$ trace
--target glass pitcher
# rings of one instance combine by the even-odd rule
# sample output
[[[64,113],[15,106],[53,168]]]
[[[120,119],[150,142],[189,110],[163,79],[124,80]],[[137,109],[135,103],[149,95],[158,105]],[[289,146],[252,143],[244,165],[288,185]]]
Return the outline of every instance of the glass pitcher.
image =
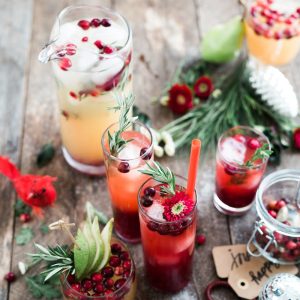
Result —
[[[50,41],[39,54],[39,60],[44,63],[51,61],[53,72],[57,83],[60,115],[60,126],[63,154],[69,165],[82,172],[93,175],[103,175],[105,171],[103,155],[101,148],[101,137],[108,126],[113,123],[118,122],[119,114],[114,110],[109,108],[116,106],[115,93],[120,93],[127,95],[132,92],[131,60],[132,52],[132,33],[127,21],[119,14],[109,9],[99,6],[70,6],[61,11],[53,27],[50,37]]]

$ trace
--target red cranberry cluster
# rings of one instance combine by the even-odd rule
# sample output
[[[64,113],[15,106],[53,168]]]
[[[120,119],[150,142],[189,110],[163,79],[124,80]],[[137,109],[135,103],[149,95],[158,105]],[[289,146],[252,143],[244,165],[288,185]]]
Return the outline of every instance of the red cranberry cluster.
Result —
[[[105,18],[104,18],[101,20],[97,18],[95,18],[90,21],[86,20],[81,20],[76,24],[84,30],[88,30],[91,26],[91,28],[96,28],[100,26],[107,27],[111,26],[111,24],[109,20]]]
[[[293,237],[287,236],[275,231],[273,234],[275,238],[276,244],[272,244],[267,250],[267,251],[272,257],[282,261],[296,262],[300,262],[300,237]],[[270,215],[275,219],[276,219],[278,213],[281,208],[287,205],[286,199],[278,199],[280,200],[268,201],[267,208]],[[260,227],[263,234],[257,233],[256,236],[256,240],[261,248],[265,247],[270,240],[266,237],[271,234],[267,227],[264,225]],[[290,225],[287,221],[283,224]]]
[[[294,37],[300,33],[298,29],[299,25],[300,12],[300,8],[291,14],[285,14],[278,11],[272,8],[273,0],[268,0],[264,1],[257,1],[251,6],[250,11],[251,16],[254,29],[257,35],[262,35],[267,38],[272,38],[277,40],[285,38],[288,39]]]
[[[123,287],[126,283],[132,271],[133,266],[128,252],[124,250],[120,244],[116,243],[111,245],[111,250],[112,254],[107,265],[99,272],[94,273],[88,278],[86,278],[80,282],[77,281],[74,275],[70,275],[66,278],[71,287],[64,291],[65,297],[72,297],[76,296],[74,290],[78,293],[82,294],[80,300],[85,300],[87,296],[113,296],[113,293]],[[129,285],[121,296],[121,299],[129,290],[130,286]],[[112,298],[117,300],[119,298]]]

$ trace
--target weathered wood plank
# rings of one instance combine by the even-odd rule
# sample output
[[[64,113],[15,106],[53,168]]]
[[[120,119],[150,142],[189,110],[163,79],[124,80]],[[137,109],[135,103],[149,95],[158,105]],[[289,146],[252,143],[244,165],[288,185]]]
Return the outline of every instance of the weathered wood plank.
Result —
[[[0,154],[10,157],[15,163],[19,163],[21,152],[21,144],[23,125],[23,120],[26,92],[26,81],[27,61],[30,45],[32,10],[32,0],[24,0],[21,3],[15,0],[10,1],[0,1],[0,17],[2,21],[2,25],[0,29],[1,40],[0,41],[1,55],[0,82],[1,80],[0,91]],[[11,269],[11,263],[14,217],[14,211],[13,206],[16,198],[9,182],[1,174],[0,183],[0,194],[1,194],[0,209],[1,214],[0,223],[0,299],[4,300],[8,298],[9,285],[3,279],[4,275]]]

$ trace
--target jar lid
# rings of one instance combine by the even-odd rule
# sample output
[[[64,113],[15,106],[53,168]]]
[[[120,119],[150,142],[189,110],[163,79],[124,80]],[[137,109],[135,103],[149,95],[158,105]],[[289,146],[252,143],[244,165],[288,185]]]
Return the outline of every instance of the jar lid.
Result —
[[[270,278],[265,285],[261,291],[259,296],[259,300],[300,300],[300,279],[296,276],[286,273],[280,273],[275,276]]]

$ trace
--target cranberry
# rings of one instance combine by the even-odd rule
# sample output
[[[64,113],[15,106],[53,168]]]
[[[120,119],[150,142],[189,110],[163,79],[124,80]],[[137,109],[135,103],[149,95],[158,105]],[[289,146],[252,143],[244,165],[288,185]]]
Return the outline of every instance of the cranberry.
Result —
[[[114,289],[118,289],[117,290],[121,288],[126,282],[126,280],[124,279],[118,279],[115,283],[114,287],[116,288]]]
[[[124,271],[124,268],[119,266],[117,267],[116,267],[114,271],[115,275],[118,275],[116,276],[121,275],[122,275]]]
[[[250,138],[247,144],[249,148],[254,150],[258,149],[261,145],[259,141],[255,138],[251,138],[251,140]]]
[[[122,173],[128,173],[130,170],[130,166],[128,162],[121,162],[118,167],[118,171]]]
[[[146,160],[150,160],[152,156],[152,154],[150,151],[146,156],[145,153],[150,149],[145,147],[141,149],[140,152],[140,156],[143,156],[143,158],[141,159]]]
[[[268,18],[266,22],[269,26],[273,26],[275,22],[272,18]]]
[[[288,28],[284,30],[284,34],[287,39],[288,39],[292,38],[294,34],[293,35],[293,31]]]
[[[159,229],[159,225],[156,223],[152,221],[151,221],[147,223],[147,226],[149,230],[153,231],[157,231]]]
[[[112,288],[114,285],[114,280],[111,278],[107,278],[109,279],[104,280],[104,284],[106,288]]]
[[[105,54],[111,54],[113,52],[113,48],[109,46],[104,46],[103,51]]]
[[[238,168],[234,166],[227,164],[226,164],[224,168],[225,173],[231,176],[236,174],[238,172]]]
[[[144,194],[145,196],[154,197],[156,193],[156,190],[152,187],[148,187],[144,190]]]
[[[122,249],[120,245],[116,243],[115,243],[111,245],[111,250],[112,254],[116,254],[120,253]]]
[[[205,235],[201,234],[200,234],[196,236],[196,242],[198,245],[202,245],[205,244],[206,240],[206,239]]]
[[[280,32],[276,32],[274,33],[274,37],[277,41],[278,40],[282,39],[282,34]]]
[[[300,249],[296,249],[294,250],[293,250],[292,254],[293,252],[293,256],[298,257],[300,256]]]
[[[71,56],[76,54],[76,50],[77,46],[74,44],[67,44],[66,47],[66,54]]]
[[[269,210],[276,210],[277,201],[276,200],[272,200],[268,202],[267,207]]]
[[[117,256],[111,256],[109,260],[109,264],[110,266],[115,267],[119,266],[121,263],[121,259]]]
[[[123,278],[129,278],[130,274],[130,273],[129,269],[127,272],[126,270],[123,274]]]
[[[6,274],[5,277],[4,277],[7,282],[11,283],[15,281],[16,279],[16,275],[12,272],[10,272]]]
[[[71,61],[69,58],[64,58],[60,59],[59,63],[59,67],[63,70],[66,71],[72,66],[72,62]]]
[[[104,267],[106,268],[103,268],[101,272],[103,276],[103,277],[108,278],[112,277],[114,274],[113,268],[109,267]]]
[[[297,12],[300,16],[300,8],[299,9],[298,7]]]
[[[145,207],[149,207],[153,204],[153,200],[147,197],[143,196],[141,200],[141,204]]]
[[[93,273],[91,277],[91,280],[94,282],[101,282],[103,278],[103,277],[101,273]]]
[[[82,39],[82,42],[87,42],[88,41],[88,37],[86,36],[85,35]]]
[[[108,19],[104,19],[106,18],[102,19],[101,24],[102,26],[107,27],[111,26],[110,21],[109,23]]]
[[[104,293],[104,295],[109,296],[109,295],[113,294],[113,290],[106,290]],[[111,299],[110,296],[109,299]]]
[[[67,276],[67,280],[69,284],[75,283],[76,279],[74,275],[70,274]]]
[[[268,212],[272,217],[276,219],[277,215],[276,211],[272,210],[268,210]]]
[[[126,270],[130,270],[131,268],[131,261],[129,260],[127,260],[123,262],[123,268]]]
[[[90,26],[90,22],[86,20],[81,20],[76,24],[84,30],[88,30]]]
[[[104,284],[98,283],[94,286],[94,291],[97,293],[103,293],[105,291],[105,287],[102,285]]]
[[[86,279],[82,282],[82,286],[85,291],[90,291],[88,290],[92,289],[93,285],[92,281],[88,279]]]
[[[297,243],[294,242],[290,240],[290,241],[287,242],[285,246],[288,250],[293,250],[297,248]]]
[[[244,136],[241,134],[237,134],[232,137],[239,142],[244,143],[246,142],[246,140],[245,136]]]
[[[69,95],[75,99],[77,99],[78,98],[75,92],[71,91],[70,90]]]
[[[26,223],[30,221],[31,220],[31,216],[29,214],[25,213],[24,213],[19,216],[21,217],[19,217],[21,222]]]
[[[283,238],[282,234],[278,233],[279,232],[274,232],[274,236],[275,240],[279,243],[282,243],[283,242]]]
[[[101,24],[101,20],[97,18],[95,18],[91,20],[90,25],[91,27],[95,27],[95,28],[100,26]]]
[[[73,289],[79,292],[80,292],[81,288],[80,284],[78,283],[74,283],[71,285],[72,289]]]
[[[279,211],[282,207],[286,206],[286,202],[283,200],[281,200],[277,202],[275,207],[277,211],[278,210]]]
[[[129,253],[125,251],[122,252],[122,254],[121,252],[119,256],[121,260],[126,261],[124,260],[129,260]]]
[[[101,41],[100,40],[96,40],[94,43],[95,46],[99,49],[103,49],[103,45]]]

